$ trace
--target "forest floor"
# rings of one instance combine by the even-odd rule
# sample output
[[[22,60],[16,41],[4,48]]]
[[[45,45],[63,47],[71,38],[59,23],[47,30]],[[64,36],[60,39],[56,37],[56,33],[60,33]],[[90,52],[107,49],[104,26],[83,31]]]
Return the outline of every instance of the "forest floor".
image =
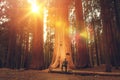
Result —
[[[112,75],[108,76],[110,75],[101,75],[97,74],[93,75],[83,75],[73,74],[69,74],[53,73],[49,73],[47,69],[45,70],[40,71],[42,70],[25,70],[21,69],[19,70],[15,69],[1,68],[0,69],[0,80],[120,80],[120,76]],[[104,69],[99,67],[99,69],[95,68],[89,68],[77,70],[75,71],[82,71],[82,72],[86,71],[93,72],[91,71],[98,72],[103,72],[104,74],[103,70],[104,72]],[[108,74],[111,73],[119,73],[120,75],[120,70],[118,70],[112,69],[112,72],[108,72]]]

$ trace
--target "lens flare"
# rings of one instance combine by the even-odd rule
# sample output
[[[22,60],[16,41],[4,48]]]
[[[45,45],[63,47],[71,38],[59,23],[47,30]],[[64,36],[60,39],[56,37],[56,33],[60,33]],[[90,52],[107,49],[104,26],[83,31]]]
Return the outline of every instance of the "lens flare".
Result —
[[[81,33],[80,32],[80,36],[84,37],[85,38],[89,37],[88,36],[88,35],[86,31],[85,31]]]

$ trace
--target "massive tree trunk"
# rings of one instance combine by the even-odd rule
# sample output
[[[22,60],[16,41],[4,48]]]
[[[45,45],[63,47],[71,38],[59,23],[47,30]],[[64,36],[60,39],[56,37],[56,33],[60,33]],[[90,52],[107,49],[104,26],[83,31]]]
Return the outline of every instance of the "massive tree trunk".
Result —
[[[31,58],[30,68],[35,69],[43,69],[44,63],[43,65],[44,60],[43,49],[43,14],[41,18],[38,16],[33,16],[33,18],[34,18],[32,23],[33,23],[32,27],[33,25],[33,38],[32,36],[33,40],[32,53],[31,55],[32,59]]]
[[[114,47],[113,35],[114,37],[112,30],[113,29],[114,29],[116,28],[112,26],[116,26],[112,24],[114,23],[111,22],[111,19],[113,19],[113,15],[114,13],[112,11],[112,6],[111,8],[112,2],[112,0],[102,0],[101,3],[101,11],[102,9],[101,13],[103,21],[103,37],[104,43],[103,41],[104,45],[105,56],[106,70],[107,72],[111,72],[111,63],[112,59],[114,60],[114,58],[112,58],[112,54],[113,55],[116,54],[115,45]]]
[[[102,0],[101,3],[101,7],[102,13],[101,11],[103,22],[103,33],[104,45],[105,49],[104,47],[105,55],[106,67],[106,71],[109,72],[111,71],[111,66],[115,66],[117,69],[119,65],[119,61],[118,63],[120,55],[119,54],[119,49],[118,51],[119,46],[118,45],[120,41],[119,40],[119,34],[118,36],[119,31],[118,24],[115,23],[118,23],[118,19],[116,18],[116,19],[115,21],[115,17],[117,17],[119,16],[115,15],[116,13],[116,7],[115,5],[117,4],[111,3],[114,1],[110,0]]]
[[[76,41],[77,47],[76,45],[77,50],[76,57],[76,63],[75,63],[77,68],[84,67],[88,66],[89,62],[89,58],[87,53],[86,40],[86,39],[78,34],[82,33],[85,29],[86,31],[83,18],[83,16],[82,1],[80,0],[75,0],[75,6],[76,20],[76,27],[78,36],[76,40],[78,41]]]
[[[15,27],[13,27],[13,25],[12,26],[11,29],[9,29],[9,43],[8,44],[7,64],[6,63],[7,67],[10,67],[10,68],[15,68],[16,66],[15,66],[15,61],[17,61],[15,60],[15,55],[16,55],[16,30],[15,30]],[[13,29],[14,28],[14,29]]]
[[[7,60],[6,65],[7,67],[14,68],[14,57],[15,53],[16,39],[16,35],[15,28],[12,26],[14,25],[10,26],[9,31],[9,38],[8,49],[7,58],[6,62]]]
[[[55,30],[55,43],[53,56],[51,65],[49,66],[52,68],[58,68],[58,67],[60,68],[64,59],[66,58],[68,62],[68,68],[74,68],[74,66],[72,58],[71,48],[71,44],[69,36],[69,29],[68,14],[68,9],[70,2],[69,0],[62,0],[55,2],[56,11],[56,15]]]
[[[120,57],[120,34],[119,36],[120,32],[120,1],[118,0],[114,0],[114,5],[115,15],[116,21],[115,19],[116,23],[116,30],[113,30],[114,35],[115,33],[115,37],[114,41],[116,42],[114,42],[116,46],[116,51],[118,52],[115,53],[116,55],[115,54],[116,58],[115,56],[116,62],[116,64],[115,65],[117,69],[120,65],[120,61],[119,63]]]
[[[16,59],[16,56],[18,56],[16,51],[16,47],[17,43],[16,45],[17,31],[17,22],[18,16],[17,11],[14,7],[13,9],[10,9],[9,15],[11,19],[11,21],[9,23],[10,27],[9,25],[9,37],[8,48],[7,61],[6,66],[12,68],[16,68],[16,61],[18,61],[14,59]],[[12,14],[14,13],[14,17]],[[16,12],[14,12],[14,11],[15,11]]]

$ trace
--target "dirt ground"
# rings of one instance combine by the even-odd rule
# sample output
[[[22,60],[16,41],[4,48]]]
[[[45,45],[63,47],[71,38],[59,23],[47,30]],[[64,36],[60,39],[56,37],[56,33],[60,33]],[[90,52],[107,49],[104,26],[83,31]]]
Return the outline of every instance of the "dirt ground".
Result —
[[[80,75],[69,74],[65,74],[53,73],[49,73],[44,71],[36,70],[16,70],[5,68],[1,68],[0,71],[0,80],[120,80],[120,76],[103,76],[95,75],[91,75],[87,76],[89,75],[84,76]]]

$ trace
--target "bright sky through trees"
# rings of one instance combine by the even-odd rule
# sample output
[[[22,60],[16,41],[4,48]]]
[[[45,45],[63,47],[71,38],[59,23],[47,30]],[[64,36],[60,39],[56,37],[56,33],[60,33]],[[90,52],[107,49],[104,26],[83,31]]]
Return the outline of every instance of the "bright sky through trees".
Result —
[[[34,13],[38,13],[40,8],[40,5],[39,7],[36,1],[37,0],[28,0],[28,1],[31,5],[32,12]]]
[[[39,12],[39,7],[37,5],[33,5],[32,8],[32,12],[37,13]]]

